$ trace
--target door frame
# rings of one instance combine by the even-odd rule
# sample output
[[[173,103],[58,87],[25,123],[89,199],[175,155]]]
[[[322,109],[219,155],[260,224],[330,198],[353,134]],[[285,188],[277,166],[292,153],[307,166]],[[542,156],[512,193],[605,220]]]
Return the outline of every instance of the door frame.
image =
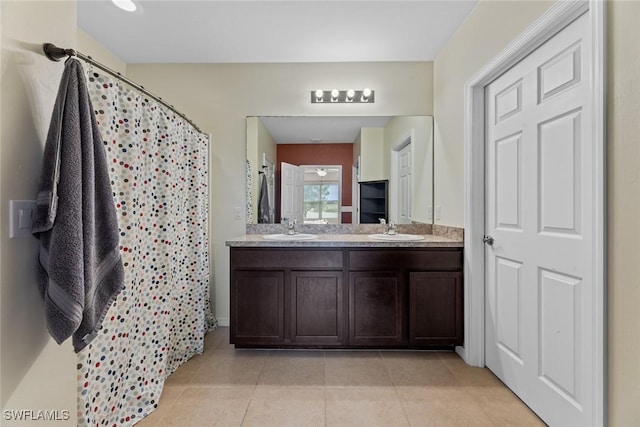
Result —
[[[597,425],[605,425],[607,417],[606,410],[606,260],[605,121],[605,4],[602,0],[558,1],[465,84],[464,118],[465,170],[465,195],[464,316],[465,337],[464,346],[455,348],[457,352],[469,365],[485,367],[485,266],[483,237],[485,228],[485,194],[484,190],[485,164],[485,101],[484,90],[487,85],[556,34],[583,13],[588,13],[590,40],[593,55],[588,59],[592,81],[590,85],[591,127],[594,140],[594,201],[597,208],[594,214],[594,242],[596,262],[594,266],[594,298],[596,315],[594,319],[594,341],[599,351],[594,353],[595,415]]]

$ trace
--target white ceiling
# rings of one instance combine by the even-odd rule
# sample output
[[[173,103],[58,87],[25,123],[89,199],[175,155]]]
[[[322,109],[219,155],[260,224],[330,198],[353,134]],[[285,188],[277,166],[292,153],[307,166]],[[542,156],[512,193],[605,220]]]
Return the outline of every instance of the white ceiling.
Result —
[[[369,1],[365,0],[347,1],[340,0],[254,1],[219,1],[135,0],[140,9],[133,13],[124,12],[113,5],[110,0],[79,0],[77,12],[78,26],[98,40],[127,63],[231,63],[308,62],[419,61],[431,61],[467,16],[478,0]]]
[[[302,143],[353,143],[362,127],[383,127],[391,117],[383,116],[347,116],[319,117],[291,116],[269,116],[260,118],[263,123],[277,144]]]

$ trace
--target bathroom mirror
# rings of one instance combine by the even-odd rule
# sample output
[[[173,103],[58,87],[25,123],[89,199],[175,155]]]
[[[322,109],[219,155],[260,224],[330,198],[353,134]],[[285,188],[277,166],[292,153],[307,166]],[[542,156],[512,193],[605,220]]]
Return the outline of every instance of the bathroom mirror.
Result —
[[[368,223],[381,217],[399,223],[433,223],[433,118],[428,116],[247,116],[247,223],[280,223],[283,217],[305,223],[321,224],[346,223]],[[382,183],[382,194],[376,194],[376,204],[385,206],[368,215],[363,215],[371,201],[367,196],[371,183]]]

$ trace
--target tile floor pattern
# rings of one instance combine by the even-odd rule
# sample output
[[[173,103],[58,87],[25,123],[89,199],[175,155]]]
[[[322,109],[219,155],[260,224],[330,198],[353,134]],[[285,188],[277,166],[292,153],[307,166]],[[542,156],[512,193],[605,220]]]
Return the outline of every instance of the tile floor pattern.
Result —
[[[455,353],[407,351],[354,351],[236,350],[228,342],[228,328],[222,327],[206,336],[204,353],[191,359],[168,378],[157,409],[135,426],[139,427],[164,426],[234,426],[285,427],[335,426],[339,427],[450,426],[478,427],[489,426],[542,426],[546,425],[488,370],[468,366]]]

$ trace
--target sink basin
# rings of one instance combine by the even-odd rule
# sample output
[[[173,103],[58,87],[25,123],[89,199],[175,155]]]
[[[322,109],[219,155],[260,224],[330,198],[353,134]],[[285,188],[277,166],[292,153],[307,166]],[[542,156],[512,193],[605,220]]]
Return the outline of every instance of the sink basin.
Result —
[[[417,241],[424,240],[424,236],[417,235],[411,234],[396,234],[392,235],[386,234],[372,234],[368,237],[375,240],[394,241]]]
[[[294,235],[284,234],[274,234],[264,235],[263,238],[267,240],[288,241],[293,241],[310,240],[315,239],[319,236],[312,234],[299,233]]]

